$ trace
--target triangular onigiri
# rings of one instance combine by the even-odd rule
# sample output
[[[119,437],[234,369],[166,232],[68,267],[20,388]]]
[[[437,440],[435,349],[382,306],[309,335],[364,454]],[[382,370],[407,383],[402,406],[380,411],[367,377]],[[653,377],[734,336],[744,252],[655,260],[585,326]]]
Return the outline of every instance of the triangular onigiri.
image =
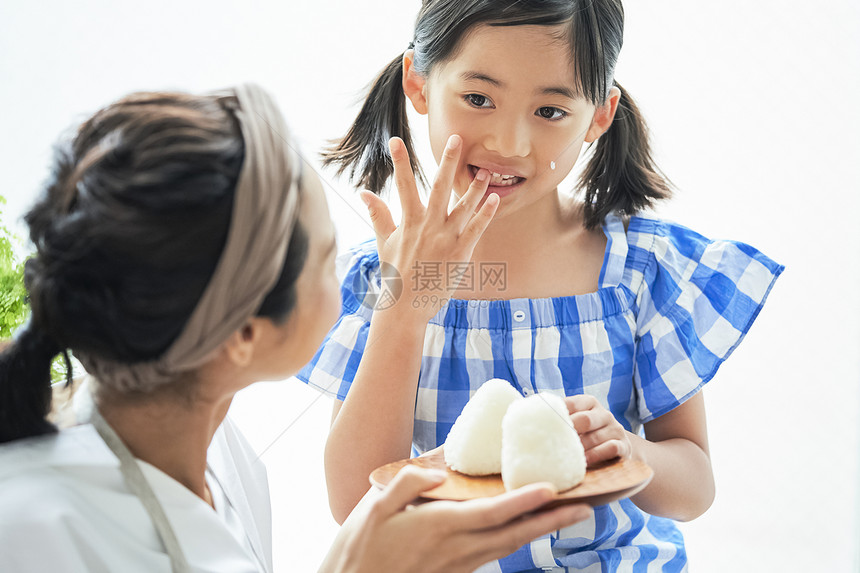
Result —
[[[584,449],[572,422],[564,400],[557,395],[540,392],[510,405],[502,421],[502,454],[501,475],[506,489],[511,490],[534,482],[550,482],[560,491],[567,490],[580,483],[585,478],[586,464]]]
[[[500,379],[491,379],[483,384],[467,403],[448,434],[444,447],[445,461],[450,468],[469,475],[485,475],[502,473],[502,419],[510,405],[523,397],[507,381]]]

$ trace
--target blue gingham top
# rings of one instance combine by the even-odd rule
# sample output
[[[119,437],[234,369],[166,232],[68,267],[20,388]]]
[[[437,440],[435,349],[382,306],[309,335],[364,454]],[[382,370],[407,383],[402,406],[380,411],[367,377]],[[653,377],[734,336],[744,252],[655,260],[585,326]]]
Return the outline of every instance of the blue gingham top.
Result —
[[[783,267],[748,245],[731,241],[712,241],[680,225],[644,217],[632,217],[626,231],[620,217],[609,216],[603,226],[607,244],[597,292],[552,298],[478,301],[452,299],[430,320],[426,331],[415,411],[413,441],[415,454],[441,445],[461,410],[480,385],[492,377],[506,379],[524,395],[549,391],[562,396],[586,393],[595,396],[630,432],[639,433],[643,424],[671,410],[699,391],[745,336]],[[595,508],[592,519],[538,539],[505,558],[482,567],[480,572],[563,571],[685,571],[686,557],[682,536],[672,520],[651,516],[626,499]],[[343,401],[357,370],[366,341],[373,309],[364,299],[378,295],[381,284],[375,241],[360,244],[346,254],[342,314],[310,363],[297,375],[301,380]]]

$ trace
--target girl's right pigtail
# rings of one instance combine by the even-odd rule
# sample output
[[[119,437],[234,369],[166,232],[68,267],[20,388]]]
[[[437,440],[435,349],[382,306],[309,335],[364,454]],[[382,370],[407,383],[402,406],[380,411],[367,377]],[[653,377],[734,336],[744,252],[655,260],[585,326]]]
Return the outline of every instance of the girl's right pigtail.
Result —
[[[402,85],[402,53],[389,63],[374,81],[363,105],[354,123],[346,135],[322,153],[323,165],[336,164],[338,176],[348,171],[349,181],[378,195],[393,172],[393,165],[388,148],[389,138],[396,136],[402,138],[409,154],[412,169],[419,181],[426,186],[426,179],[415,156],[406,110],[406,99]]]
[[[0,443],[56,432],[56,427],[46,419],[51,409],[52,392],[51,383],[51,362],[62,350],[57,342],[48,334],[36,325],[31,317],[30,321],[18,332],[14,340],[0,352]]]
[[[621,93],[615,118],[607,132],[600,137],[594,145],[594,151],[579,180],[580,188],[584,190],[585,208],[585,223],[587,228],[595,228],[601,225],[607,215],[613,212],[620,212],[625,215],[633,215],[645,208],[651,207],[655,201],[671,197],[671,184],[657,167],[652,159],[647,126],[638,107],[626,91],[615,82]]]

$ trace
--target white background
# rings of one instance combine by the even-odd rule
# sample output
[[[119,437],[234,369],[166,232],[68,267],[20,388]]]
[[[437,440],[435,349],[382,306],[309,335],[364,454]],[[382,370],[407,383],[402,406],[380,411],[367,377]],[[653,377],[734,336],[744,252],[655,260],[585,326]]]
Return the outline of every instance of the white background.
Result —
[[[681,190],[660,212],[709,236],[747,241],[788,267],[750,334],[706,390],[712,457],[718,488],[715,504],[703,517],[683,526],[694,573],[860,571],[857,484],[860,477],[860,343],[858,181],[860,159],[858,67],[860,16],[856,1],[778,2],[773,0],[708,2],[627,0],[626,42],[616,77],[637,98],[651,127],[658,162]],[[259,82],[276,95],[307,157],[312,159],[324,140],[343,134],[353,117],[363,86],[410,41],[417,0],[244,2],[16,2],[4,1],[0,7],[0,192],[8,198],[6,221],[15,224],[46,177],[52,143],[61,132],[113,99],[139,89],[208,90],[247,80]],[[269,466],[275,521],[275,559],[280,571],[314,571],[337,527],[328,514],[321,458],[331,403],[296,381],[260,384],[239,395],[233,412]],[[332,180],[329,201],[343,248],[371,234],[346,183]],[[426,142],[418,141],[423,156],[428,158]]]

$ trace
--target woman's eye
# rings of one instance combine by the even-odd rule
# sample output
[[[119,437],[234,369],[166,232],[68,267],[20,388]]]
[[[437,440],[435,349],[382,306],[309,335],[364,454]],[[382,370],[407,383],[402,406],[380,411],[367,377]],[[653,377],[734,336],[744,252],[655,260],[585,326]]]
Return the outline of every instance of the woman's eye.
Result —
[[[464,99],[470,104],[475,107],[483,108],[487,108],[492,107],[490,100],[485,96],[478,94],[467,94]]]
[[[537,114],[541,117],[545,119],[552,120],[558,120],[563,118],[567,116],[567,112],[555,107],[545,106],[538,109]]]

